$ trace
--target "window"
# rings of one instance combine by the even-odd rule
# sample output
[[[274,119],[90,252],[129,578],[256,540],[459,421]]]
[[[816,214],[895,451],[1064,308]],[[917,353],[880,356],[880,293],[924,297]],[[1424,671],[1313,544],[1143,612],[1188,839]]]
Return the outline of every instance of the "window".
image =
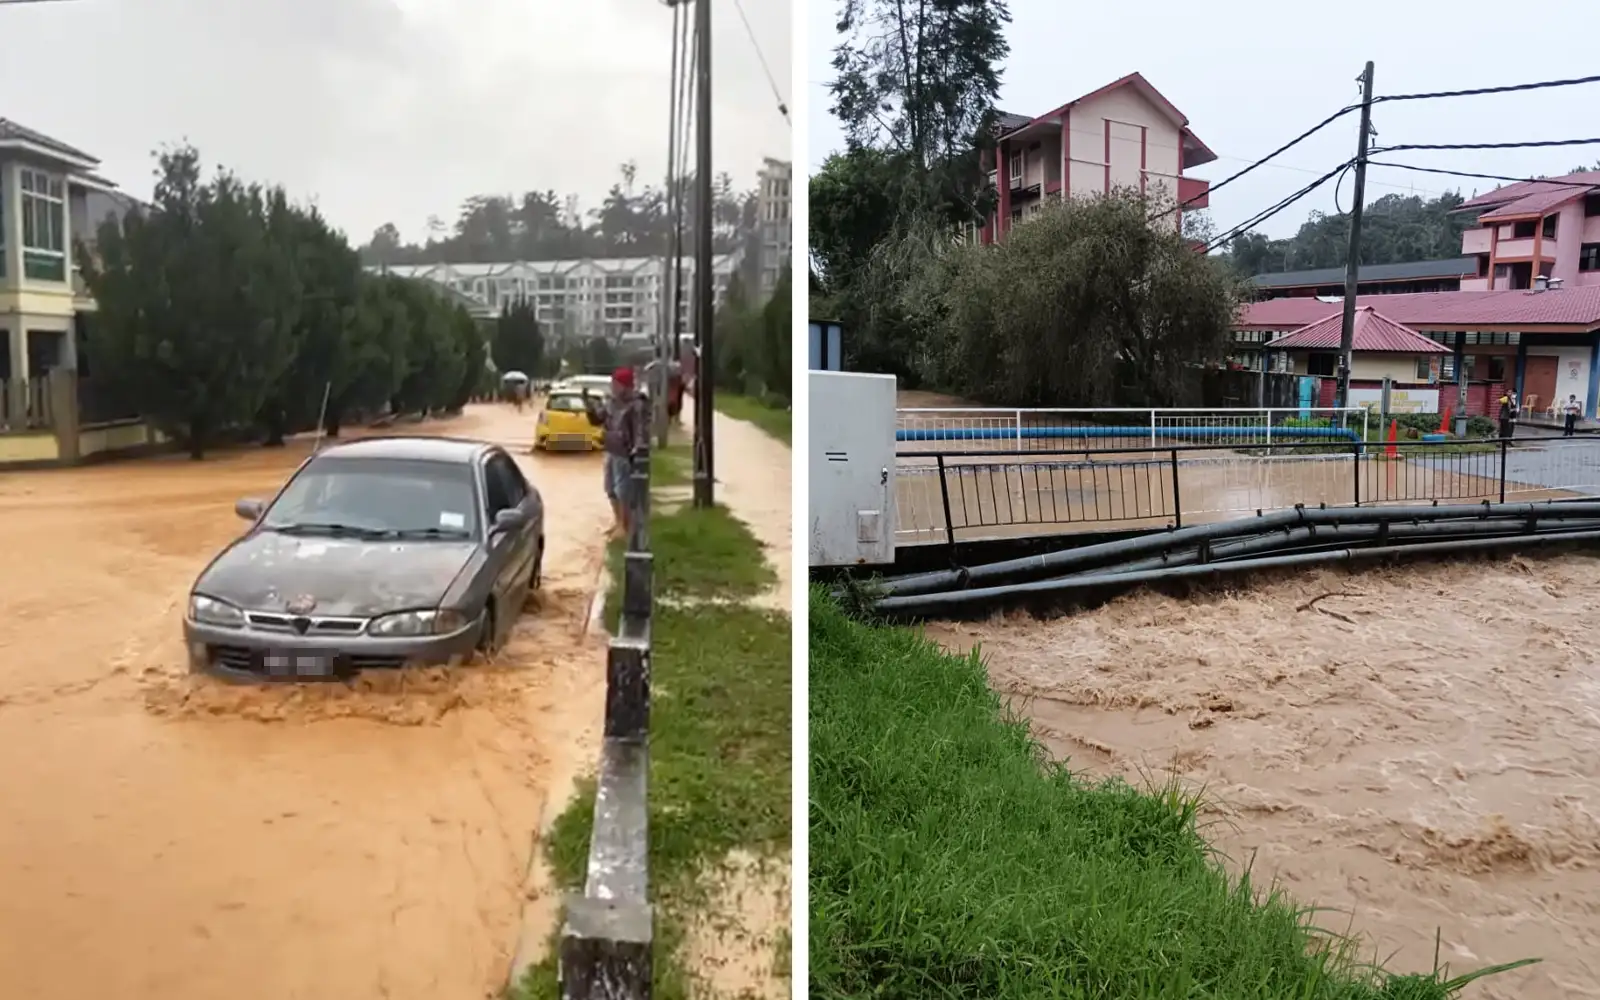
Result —
[[[1600,243],[1588,243],[1580,246],[1578,265],[1579,271],[1600,271]]]
[[[309,523],[347,525],[359,532],[416,533],[443,531],[468,535],[476,530],[470,466],[428,461],[323,457],[314,460],[295,476],[263,518],[263,526],[272,531]]]
[[[1416,358],[1415,375],[1416,382],[1426,382],[1431,380],[1432,376],[1432,364],[1430,358],[1425,356]]]
[[[491,520],[502,510],[517,508],[527,495],[527,484],[513,462],[504,454],[495,454],[489,458],[484,468],[486,493],[486,510]]]
[[[1534,221],[1521,221],[1513,224],[1512,239],[1529,238],[1534,236],[1536,225]]]
[[[62,178],[23,168],[20,172],[22,194],[21,209],[23,236],[23,273],[26,278],[47,281],[65,281],[65,208],[64,183]]]
[[[1488,357],[1487,365],[1488,380],[1492,382],[1504,382],[1506,378],[1506,366],[1504,357]]]
[[[1600,193],[1592,193],[1586,196],[1584,203],[1584,213],[1585,217],[1600,217]]]
[[[1334,353],[1313,353],[1308,356],[1307,363],[1307,371],[1309,375],[1329,377],[1333,376],[1337,370],[1338,355]]]
[[[1542,234],[1544,238],[1552,239],[1556,237],[1558,216],[1552,215],[1544,218],[1542,228]]]
[[[1020,185],[1024,174],[1024,156],[1020,150],[1011,154],[1009,158],[1009,175],[1010,185],[1014,187]]]

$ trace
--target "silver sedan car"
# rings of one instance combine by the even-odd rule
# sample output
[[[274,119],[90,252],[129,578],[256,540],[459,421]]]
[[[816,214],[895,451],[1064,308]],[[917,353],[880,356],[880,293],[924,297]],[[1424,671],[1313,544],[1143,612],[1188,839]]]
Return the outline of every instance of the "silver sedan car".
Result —
[[[482,442],[439,438],[397,437],[362,440],[329,447],[305,461],[272,501],[240,500],[235,511],[252,526],[211,561],[194,583],[183,627],[192,668],[238,681],[344,678],[361,670],[462,662],[500,647],[530,592],[539,586],[544,548],[543,500],[503,448]]]

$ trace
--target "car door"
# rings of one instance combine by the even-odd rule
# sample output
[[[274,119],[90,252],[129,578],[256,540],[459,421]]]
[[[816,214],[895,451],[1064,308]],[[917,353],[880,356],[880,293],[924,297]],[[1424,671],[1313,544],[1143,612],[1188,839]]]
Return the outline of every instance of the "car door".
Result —
[[[526,585],[534,552],[526,525],[518,531],[494,535],[490,543],[493,570],[496,574],[495,590],[504,608],[518,608],[526,595]],[[489,524],[504,509],[524,509],[529,493],[527,485],[513,461],[503,451],[490,452],[485,464],[486,496],[492,509],[488,512]]]

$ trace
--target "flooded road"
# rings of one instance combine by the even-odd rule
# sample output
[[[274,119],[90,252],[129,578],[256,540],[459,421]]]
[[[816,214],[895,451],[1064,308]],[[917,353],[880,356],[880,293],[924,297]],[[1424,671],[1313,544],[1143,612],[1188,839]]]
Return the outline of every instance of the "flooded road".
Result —
[[[0,476],[0,551],[7,553],[0,597],[9,618],[0,643],[0,914],[0,979],[6,995],[46,1000],[106,995],[165,998],[463,998],[493,995],[508,973],[533,839],[545,808],[560,809],[576,775],[592,766],[603,702],[603,646],[584,635],[586,605],[599,571],[609,513],[601,489],[598,456],[529,456],[534,417],[487,405],[451,421],[420,425],[424,432],[486,438],[507,445],[545,497],[549,527],[544,589],[494,666],[369,678],[350,686],[238,687],[188,675],[179,625],[189,585],[207,559],[243,528],[231,508],[238,497],[271,495],[310,446],[244,450],[196,463],[179,458]]]
[[[1529,956],[1545,963],[1473,984],[1466,996],[1510,1000],[1600,998],[1600,634],[1592,623],[1600,560],[1582,555],[1425,565],[1356,574],[1328,571],[1261,579],[1248,589],[1177,599],[1135,593],[1094,610],[1046,622],[1015,615],[982,624],[931,624],[929,635],[957,649],[983,644],[992,684],[1033,720],[1048,749],[1077,768],[1143,783],[1176,775],[1211,800],[1209,834],[1235,871],[1253,858],[1258,877],[1277,877],[1300,903],[1333,908],[1315,921],[1323,928],[1364,934],[1363,958],[1378,956],[1398,971],[1427,971],[1433,962],[1435,928],[1443,935],[1439,958],[1457,972]]]

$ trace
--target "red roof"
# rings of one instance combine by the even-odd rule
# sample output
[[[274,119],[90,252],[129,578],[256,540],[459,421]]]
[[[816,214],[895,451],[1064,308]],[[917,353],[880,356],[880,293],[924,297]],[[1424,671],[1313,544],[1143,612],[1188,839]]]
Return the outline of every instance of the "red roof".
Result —
[[[1380,304],[1385,316],[1412,327],[1437,327],[1518,326],[1532,328],[1555,325],[1600,329],[1600,284],[1540,292],[1525,290],[1467,291],[1395,294],[1365,297],[1365,301]],[[1241,328],[1296,330],[1342,311],[1342,304],[1311,298],[1281,298],[1246,304],[1241,310],[1237,325]]]
[[[1379,313],[1372,306],[1361,306],[1355,312],[1353,328],[1353,347],[1354,351],[1419,354],[1450,353],[1450,349]],[[1338,349],[1341,343],[1342,308],[1338,312],[1271,341],[1268,346],[1273,349]]]
[[[1580,171],[1560,177],[1549,178],[1544,181],[1520,181],[1497,188],[1483,195],[1477,196],[1464,202],[1459,210],[1475,209],[1507,205],[1519,199],[1541,192],[1565,190],[1578,194],[1583,193],[1581,189],[1570,186],[1576,184],[1589,184],[1600,186],[1600,171]],[[1551,181],[1565,182],[1559,185],[1548,183]]]
[[[1582,197],[1587,193],[1585,189],[1564,184],[1559,186],[1541,185],[1540,189],[1529,193],[1480,216],[1479,222],[1490,222],[1532,216],[1542,216],[1558,206]]]

